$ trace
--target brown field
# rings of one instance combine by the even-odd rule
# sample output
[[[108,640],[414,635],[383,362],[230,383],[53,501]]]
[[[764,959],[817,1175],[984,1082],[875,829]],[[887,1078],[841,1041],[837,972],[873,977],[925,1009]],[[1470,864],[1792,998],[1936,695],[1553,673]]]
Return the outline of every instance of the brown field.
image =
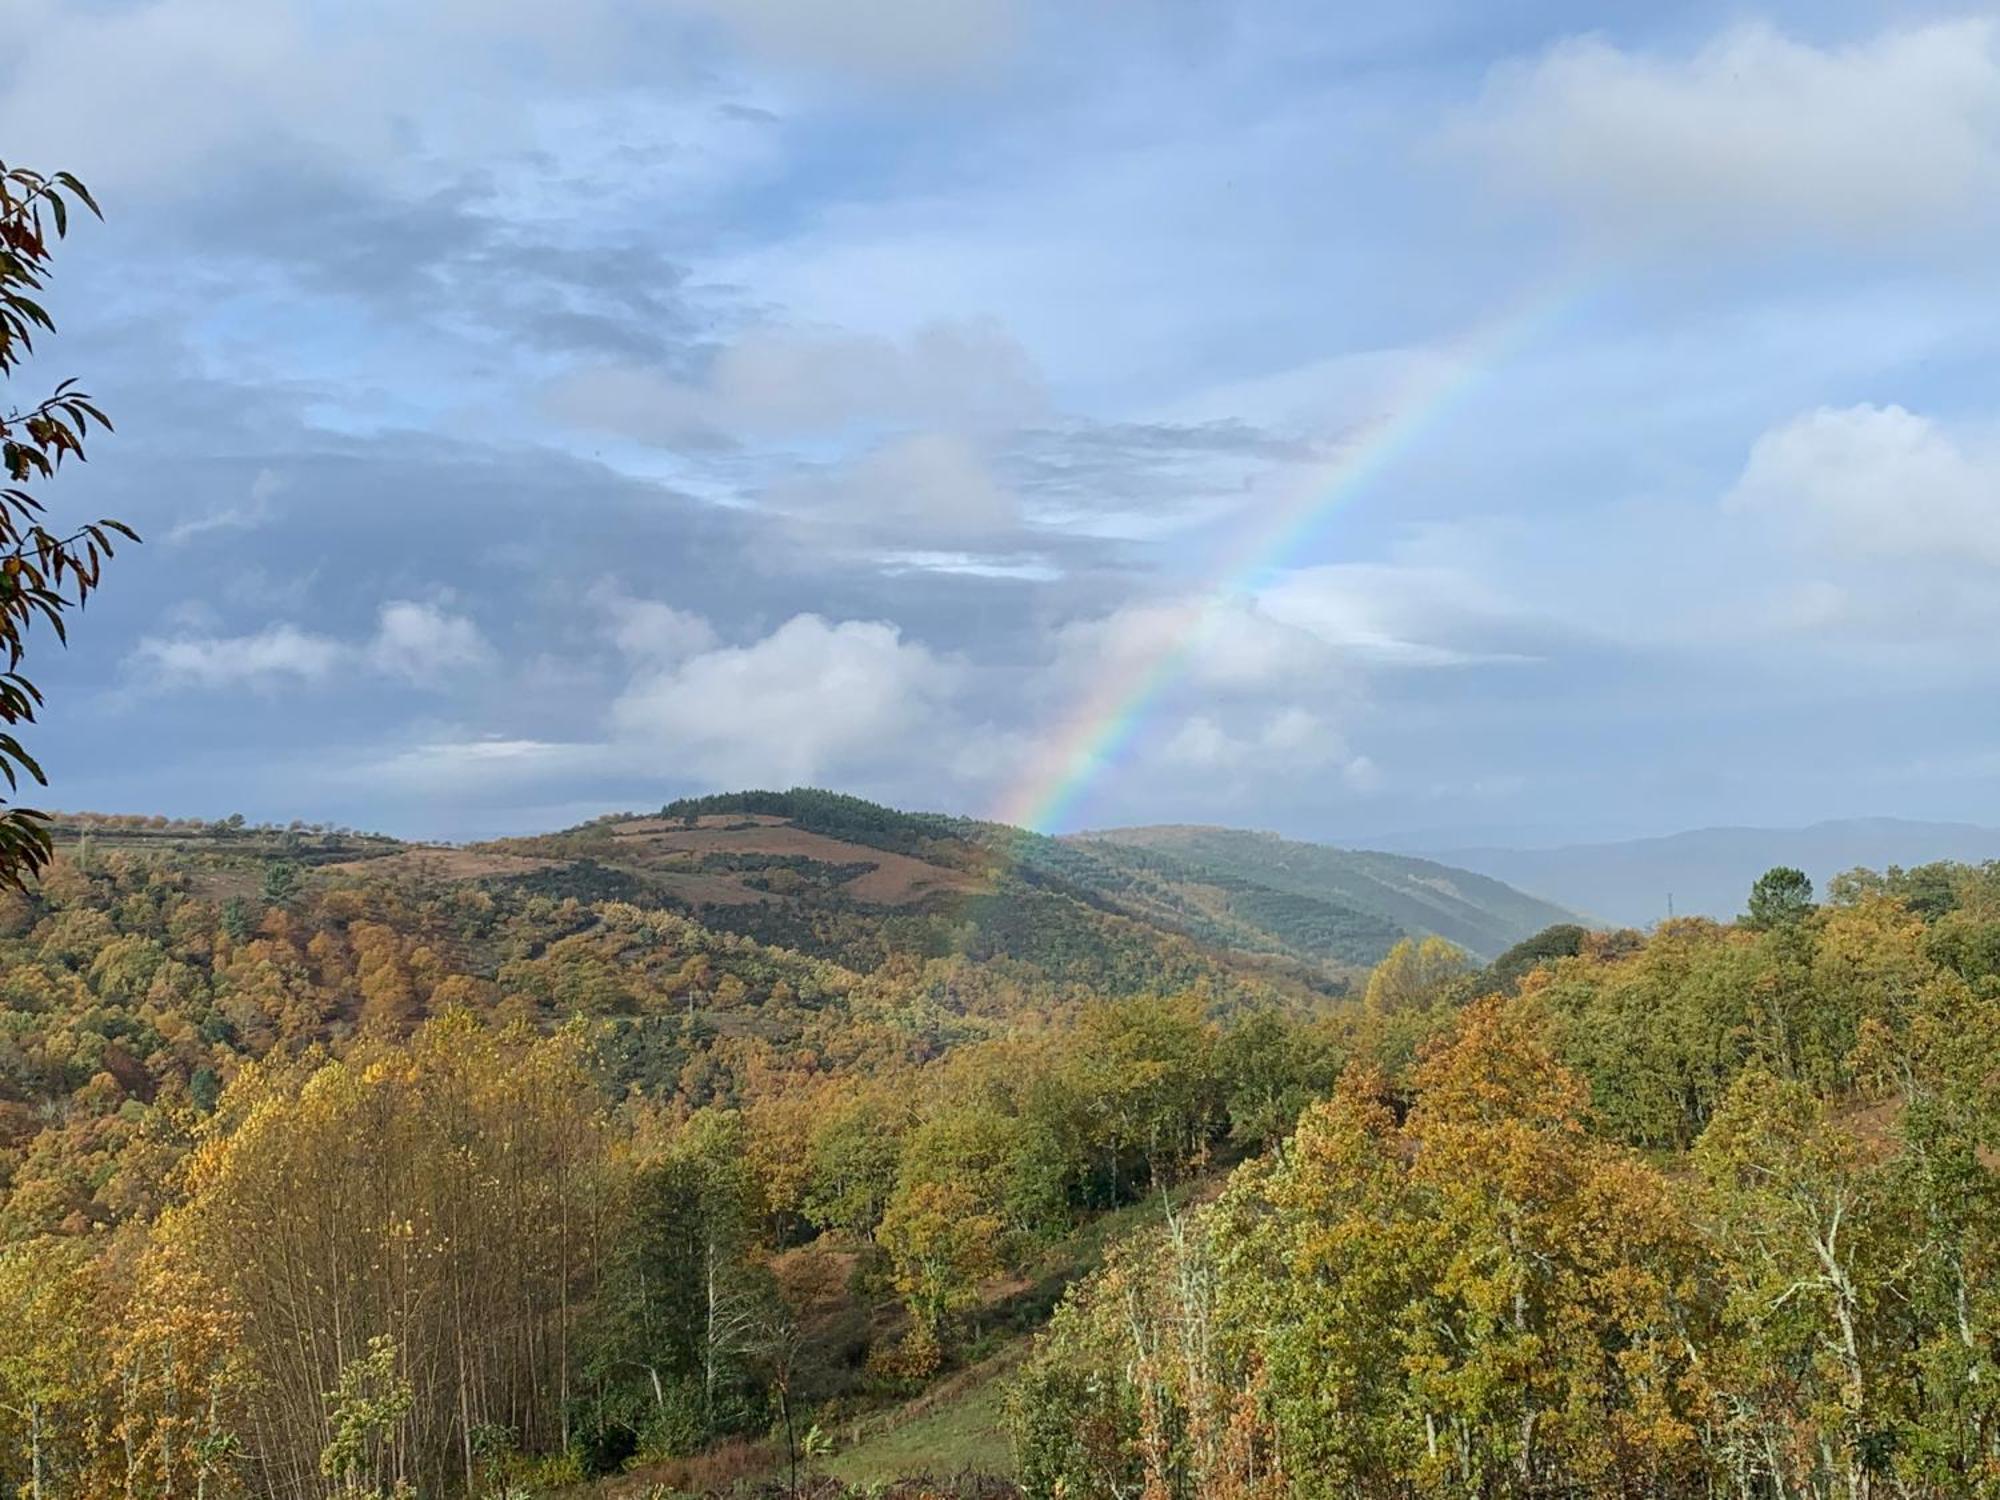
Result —
[[[320,867],[328,871],[346,873],[366,871],[454,880],[467,880],[529,873],[563,863],[557,860],[474,849],[426,846],[387,856],[336,863]]]
[[[724,815],[703,815],[697,818],[694,827],[700,829],[729,829],[752,825],[767,827],[786,825],[788,820],[773,815],[759,814],[728,814]],[[688,825],[678,819],[669,820],[656,817],[648,817],[621,821],[612,825],[614,833],[619,837],[668,832],[689,832]]]
[[[693,905],[746,905],[770,899],[767,894],[749,888],[727,874],[707,872],[691,872],[648,870],[648,874],[665,893]]]
[[[874,867],[842,885],[843,891],[857,900],[880,905],[903,905],[938,891],[977,891],[984,885],[977,877],[910,857],[815,833],[778,819],[758,818],[752,827],[732,826],[754,821],[748,817],[704,818],[694,829],[655,818],[633,820],[612,826],[617,842],[651,858],[674,854],[739,853],[799,857],[834,865],[867,863]]]

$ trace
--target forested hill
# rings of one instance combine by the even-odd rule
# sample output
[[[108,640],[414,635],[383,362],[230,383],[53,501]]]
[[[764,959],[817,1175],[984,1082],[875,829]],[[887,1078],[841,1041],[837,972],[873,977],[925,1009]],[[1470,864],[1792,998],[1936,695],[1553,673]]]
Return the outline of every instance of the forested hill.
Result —
[[[1118,986],[1138,975],[1157,984],[1163,955],[1183,943],[1309,976],[1341,975],[1373,966],[1400,938],[1437,935],[1486,958],[1571,914],[1482,876],[1413,858],[1337,850],[1225,830],[1159,829],[1060,840],[976,820],[906,813],[835,793],[797,789],[712,796],[672,803],[657,816],[608,818],[565,833],[488,845],[492,854],[541,861],[534,882],[581,895],[642,895],[693,915],[707,925],[851,963],[871,964],[893,949],[1020,959],[1056,976]]]
[[[1414,936],[1434,933],[1482,957],[1491,957],[1547,926],[1580,920],[1574,913],[1485,875],[1426,859],[1289,840],[1273,834],[1214,827],[1169,825],[1106,830],[1077,835],[1064,841],[1126,868],[1153,871],[1177,885],[1230,893],[1232,906],[1256,913],[1267,927],[1291,942],[1311,941],[1316,912],[1345,914],[1357,936],[1370,929]]]

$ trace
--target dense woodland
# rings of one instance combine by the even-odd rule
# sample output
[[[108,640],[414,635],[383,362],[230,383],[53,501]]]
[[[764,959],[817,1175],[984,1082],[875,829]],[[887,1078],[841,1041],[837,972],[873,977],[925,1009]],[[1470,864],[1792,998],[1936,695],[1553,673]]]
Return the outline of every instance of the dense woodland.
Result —
[[[1741,923],[1675,922],[1648,936],[1557,927],[1483,968],[1442,940],[1404,941],[1349,995],[1072,902],[1063,955],[1039,963],[980,936],[859,966],[714,930],[659,906],[559,893],[549,871],[441,879],[339,831],[97,826],[0,912],[0,1484],[33,1497],[531,1495],[630,1470],[671,1495],[680,1462],[733,1445],[779,1493],[805,1487],[847,1423],[1032,1329],[1049,1306],[1025,1290],[1058,1265],[1080,1272],[1008,1387],[1016,1481],[1029,1496],[1600,1495],[1880,1496],[2000,1493],[1996,1023],[2000,1021],[2000,867],[1846,876],[1819,905],[1800,879],[1768,877]],[[1096,930],[1114,983],[1082,984],[1073,950]],[[1097,1268],[1064,1253],[1097,1224],[1120,1228]],[[1159,983],[1128,967],[1168,954]]]

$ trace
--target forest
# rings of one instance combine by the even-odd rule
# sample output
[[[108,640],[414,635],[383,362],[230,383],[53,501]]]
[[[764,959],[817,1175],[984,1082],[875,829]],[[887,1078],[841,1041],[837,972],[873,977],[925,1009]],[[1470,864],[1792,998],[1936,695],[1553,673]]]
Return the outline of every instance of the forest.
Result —
[[[1735,924],[1682,919],[1645,934],[1556,926],[1483,966],[1438,937],[1406,938],[1349,985],[1187,943],[1066,895],[1074,937],[1042,962],[996,950],[969,901],[955,949],[898,951],[865,968],[707,927],[665,906],[565,894],[504,856],[439,868],[342,830],[68,820],[53,864],[0,910],[0,1485],[29,1497],[484,1496],[840,1493],[844,1449],[981,1379],[992,1432],[938,1440],[906,1464],[907,1493],[1055,1496],[1938,1496],[2000,1493],[1999,1199],[2000,866],[1847,874],[1819,899],[1796,871],[1767,875]],[[1092,930],[1121,958],[1080,984],[1073,951]],[[1135,954],[1179,955],[1154,981]],[[747,817],[667,808],[667,821]]]

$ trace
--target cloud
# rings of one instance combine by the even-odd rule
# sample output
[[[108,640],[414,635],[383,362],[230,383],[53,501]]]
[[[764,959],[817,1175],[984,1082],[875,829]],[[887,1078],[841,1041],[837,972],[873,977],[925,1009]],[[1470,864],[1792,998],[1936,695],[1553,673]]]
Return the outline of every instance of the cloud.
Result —
[[[1742,474],[1725,498],[1725,508],[1771,521],[1788,539],[1859,559],[1925,559],[2000,564],[2000,446],[1963,441],[1931,419],[1897,406],[1858,406],[1810,411],[1762,435],[1753,446]]]
[[[1197,598],[1125,605],[1104,615],[1068,622],[1053,633],[1057,680],[1085,684],[1145,676],[1163,661],[1173,663],[1178,678],[1196,687],[1240,692],[1308,685],[1324,689],[1342,686],[1348,678],[1336,654],[1314,634],[1280,621],[1250,602]]]
[[[127,664],[150,687],[220,688],[247,685],[263,688],[320,683],[343,671],[360,668],[425,687],[450,687],[452,675],[485,666],[493,652],[472,620],[428,603],[393,601],[382,606],[374,636],[360,644],[279,622],[252,634],[225,636],[187,631],[171,637],[147,637],[139,642]]]
[[[866,5],[840,6],[817,0],[674,0],[681,9],[716,20],[746,46],[772,61],[857,74],[886,81],[950,79],[997,64],[1011,52],[1022,22],[1018,0],[872,0]]]
[[[643,662],[674,663],[711,649],[718,640],[708,620],[659,601],[636,598],[624,592],[616,583],[604,582],[593,591],[592,600],[603,617],[605,634],[623,656]]]
[[[333,31],[301,0],[245,5],[236,0],[146,0],[115,6],[81,7],[54,0],[13,0],[9,10],[10,55],[0,66],[0,131],[28,161],[55,153],[95,185],[173,190],[192,164],[293,146],[321,159],[381,166],[408,161],[425,102],[448,97],[457,120],[437,135],[484,149],[524,126],[532,112],[521,107],[521,93],[547,76],[609,80],[633,72],[636,58],[673,55],[634,46],[648,32],[648,7],[621,0],[571,0],[560,7],[520,3],[444,4],[376,8]]]
[[[730,785],[793,784],[920,760],[953,737],[945,730],[953,700],[965,681],[963,665],[903,636],[895,624],[832,620],[801,613],[749,645],[720,647],[636,676],[611,707],[612,733],[626,746],[645,753],[660,775]]]
[[[967,439],[949,434],[927,433],[889,439],[833,472],[777,486],[765,497],[768,505],[789,515],[811,538],[831,528],[851,530],[906,551],[915,546],[1005,537],[1018,533],[1022,520],[1020,500],[997,480],[986,458]]]
[[[572,374],[553,387],[549,405],[565,421],[665,447],[713,447],[740,437],[807,437],[839,432],[859,424],[978,429],[1011,425],[1040,415],[1047,400],[1036,368],[1020,345],[989,321],[929,322],[901,341],[846,331],[769,325],[753,328],[715,352],[702,378],[690,381],[657,366],[612,362]]]
[[[488,791],[552,777],[584,777],[601,765],[604,758],[602,745],[495,736],[478,736],[469,738],[429,740],[367,763],[357,774],[368,780],[384,779],[404,789],[429,795],[463,794],[469,791]]]
[[[1458,667],[1529,660],[1529,617],[1467,567],[1440,563],[1390,562],[1328,565],[1293,570],[1260,593],[1257,606],[1266,617],[1312,637],[1356,664],[1379,667]]]
[[[267,688],[288,680],[309,683],[324,680],[342,663],[347,649],[331,637],[305,632],[290,624],[276,624],[254,634],[229,637],[188,635],[165,639],[149,637],[141,640],[133,653],[133,664],[153,688],[182,687],[219,688],[248,685]]]
[[[1300,771],[1335,766],[1342,767],[1356,786],[1373,776],[1368,759],[1351,754],[1341,734],[1322,716],[1300,706],[1285,706],[1244,727],[1201,712],[1184,719],[1161,749],[1161,758],[1169,763],[1199,771]]]
[[[452,673],[475,669],[489,662],[492,652],[474,621],[431,604],[398,600],[382,606],[377,632],[365,651],[368,665],[376,671],[420,685],[436,684]]]
[[[1491,75],[1481,100],[1448,133],[1449,144],[1479,163],[1493,186],[1558,206],[1618,238],[1813,239],[1830,234],[1878,245],[1906,246],[1912,233],[1956,225],[1989,213],[2000,174],[2000,31],[1991,19],[1966,19],[1891,29],[1852,44],[1820,47],[1758,23],[1736,26],[1685,59],[1628,52],[1597,38],[1565,41],[1531,63],[1502,66]]]
[[[261,468],[251,483],[245,503],[221,508],[185,520],[171,527],[164,538],[169,545],[178,545],[205,533],[251,529],[268,524],[274,517],[271,501],[285,489],[285,479],[270,468]]]

